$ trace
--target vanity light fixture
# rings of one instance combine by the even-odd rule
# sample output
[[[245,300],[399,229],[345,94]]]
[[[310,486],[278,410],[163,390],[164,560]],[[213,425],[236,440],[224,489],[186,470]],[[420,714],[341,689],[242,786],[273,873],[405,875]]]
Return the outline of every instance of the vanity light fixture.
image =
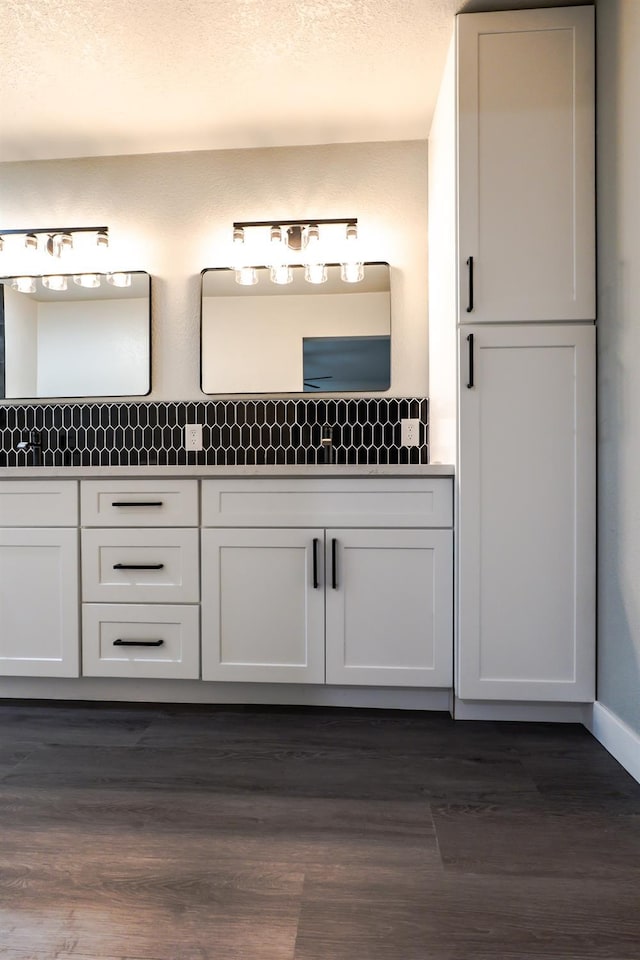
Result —
[[[360,282],[364,277],[364,265],[361,259],[358,258],[357,249],[357,222],[352,222],[347,224],[346,233],[346,250],[345,259],[341,264],[341,278],[344,282],[351,283]]]
[[[95,234],[98,248],[108,247],[109,241],[109,228],[105,226],[75,227],[14,229],[0,230],[0,252],[4,245],[4,240],[10,236],[21,236],[25,238],[25,247],[30,250],[37,251],[39,247],[39,235],[46,237],[45,246],[46,251],[57,259],[73,248],[73,239],[75,234],[91,233]]]
[[[341,268],[341,279],[348,283],[358,282],[364,278],[364,264],[358,256],[356,247],[349,249],[357,240],[357,218],[339,219],[332,218],[301,221],[254,221],[234,222],[233,227],[235,280],[244,286],[257,283],[256,267],[247,264],[248,257],[244,247],[246,230],[261,231],[264,239],[263,254],[251,259],[254,263],[263,262],[269,267],[271,281],[277,284],[290,284],[293,279],[292,264],[304,265],[305,280],[314,284],[324,283],[327,279],[326,263],[328,259],[322,252],[321,227],[342,226],[346,228],[346,250],[344,240],[338,240]],[[332,244],[331,232],[322,230],[324,242],[330,251]]]

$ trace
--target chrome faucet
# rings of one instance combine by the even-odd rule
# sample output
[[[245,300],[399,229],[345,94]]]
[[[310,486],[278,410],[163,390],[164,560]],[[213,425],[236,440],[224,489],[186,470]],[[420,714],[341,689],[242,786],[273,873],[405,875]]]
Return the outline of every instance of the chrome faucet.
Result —
[[[321,434],[321,445],[324,452],[323,462],[328,463],[333,462],[333,432],[332,427],[328,424],[322,425]]]
[[[33,452],[34,465],[39,466],[41,463],[41,459],[42,445],[40,432],[35,430],[30,430],[26,438],[17,443],[17,450],[23,451],[26,454]]]

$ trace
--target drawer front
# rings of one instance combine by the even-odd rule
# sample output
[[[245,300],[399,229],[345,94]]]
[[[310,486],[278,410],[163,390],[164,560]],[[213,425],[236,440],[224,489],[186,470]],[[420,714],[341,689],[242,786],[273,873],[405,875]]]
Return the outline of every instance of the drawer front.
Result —
[[[196,480],[133,480],[128,481],[107,480],[85,481],[81,482],[81,524],[86,527],[99,526],[124,527],[198,526],[198,500]]]
[[[82,531],[82,556],[83,600],[91,602],[170,603],[175,602],[186,603],[199,601],[199,534],[197,530],[179,529],[142,530],[138,529],[96,529]]]
[[[200,674],[199,653],[199,607],[183,605],[159,605],[85,604],[83,608],[83,633],[82,648],[84,676],[198,679]]]
[[[0,485],[0,527],[43,527],[78,526],[78,485],[76,481],[13,481],[1,480]]]
[[[202,525],[229,527],[255,526],[410,527],[450,527],[453,521],[452,480],[447,478],[354,478],[317,480],[294,478],[273,480],[252,479],[242,480],[202,480]]]

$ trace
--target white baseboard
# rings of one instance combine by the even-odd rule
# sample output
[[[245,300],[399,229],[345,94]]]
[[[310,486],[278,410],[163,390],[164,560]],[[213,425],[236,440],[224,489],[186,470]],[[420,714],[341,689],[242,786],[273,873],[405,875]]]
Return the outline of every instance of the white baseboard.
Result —
[[[596,702],[585,724],[592,734],[605,748],[636,780],[640,783],[640,735],[600,702]]]
[[[457,720],[513,721],[528,722],[580,723],[586,725],[590,704],[581,703],[549,702],[505,702],[464,700],[456,698],[454,703],[453,716]]]
[[[327,706],[417,710],[449,712],[450,689],[389,688],[314,685],[205,682],[197,680],[171,680],[96,678],[0,678],[0,698],[102,701],[109,702],[143,702],[221,704],[249,704]]]

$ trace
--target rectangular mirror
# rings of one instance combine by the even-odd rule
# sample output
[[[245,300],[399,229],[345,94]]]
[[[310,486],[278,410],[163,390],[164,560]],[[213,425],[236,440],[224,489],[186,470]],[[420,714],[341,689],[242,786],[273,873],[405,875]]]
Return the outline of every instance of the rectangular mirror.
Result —
[[[259,282],[251,287],[236,284],[234,270],[224,268],[204,270],[202,276],[201,352],[201,388],[207,394],[370,391],[387,390],[390,386],[391,313],[390,306],[390,271],[387,263],[366,263],[364,280],[355,284],[342,282],[339,265],[327,265],[327,282],[313,285],[304,280],[304,266],[292,266],[293,281],[285,286],[271,283],[268,266],[256,268]]]
[[[129,276],[130,285],[119,286],[107,282],[106,275],[96,275],[100,284],[93,289],[78,285],[71,275],[65,277],[66,290],[53,290],[45,287],[40,277],[34,279],[33,290],[22,292],[12,287],[12,278],[0,278],[0,356],[4,355],[4,389],[0,377],[0,397],[13,399],[143,396],[150,392],[151,278],[146,272],[135,271],[114,276],[123,284]]]

